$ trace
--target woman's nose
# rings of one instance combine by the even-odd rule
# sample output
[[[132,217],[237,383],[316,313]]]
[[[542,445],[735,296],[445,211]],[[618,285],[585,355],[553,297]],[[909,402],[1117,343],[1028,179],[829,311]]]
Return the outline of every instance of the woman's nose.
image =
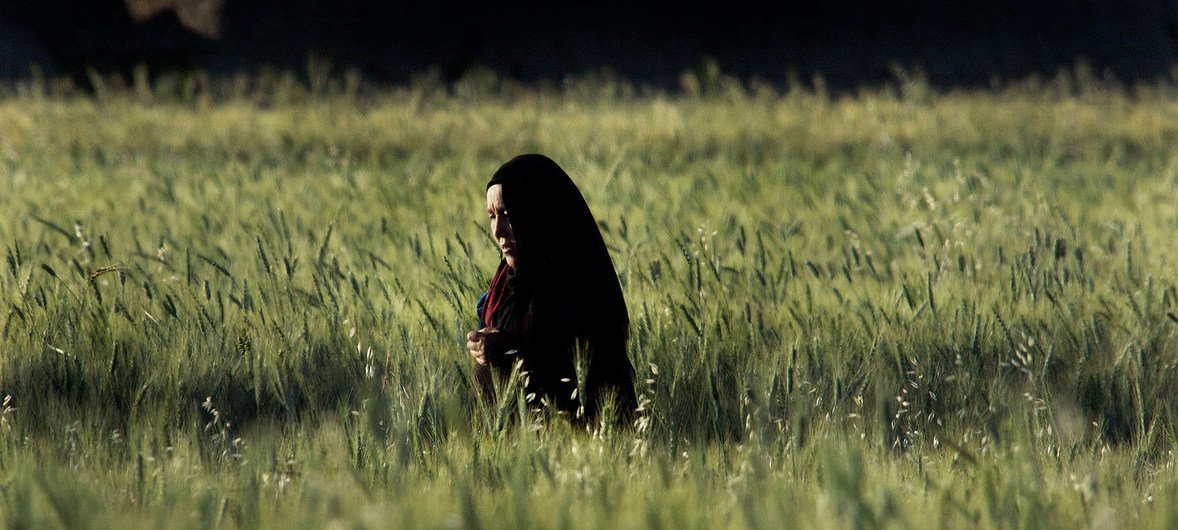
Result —
[[[510,226],[505,219],[500,216],[495,218],[492,222],[492,233],[495,238],[504,238],[509,237],[510,231]]]

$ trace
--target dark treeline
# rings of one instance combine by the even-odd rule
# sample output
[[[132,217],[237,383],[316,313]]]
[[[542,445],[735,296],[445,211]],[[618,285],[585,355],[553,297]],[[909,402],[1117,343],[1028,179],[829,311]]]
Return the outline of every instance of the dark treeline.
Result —
[[[785,2],[772,8],[734,1],[694,7],[686,3],[600,2],[543,3],[391,2],[383,0],[6,0],[0,3],[0,78],[17,79],[30,75],[29,63],[38,63],[45,74],[71,76],[84,82],[87,69],[124,74],[143,64],[153,72],[196,68],[219,75],[254,71],[266,67],[305,73],[309,56],[320,56],[340,70],[353,69],[370,81],[400,83],[431,69],[449,82],[481,67],[521,81],[560,80],[566,76],[607,72],[635,83],[675,88],[683,72],[711,63],[725,74],[783,85],[792,78],[807,84],[820,75],[830,88],[846,88],[892,80],[897,69],[922,72],[935,87],[976,86],[1033,75],[1053,76],[1061,69],[1087,64],[1096,76],[1128,82],[1170,77],[1178,58],[1178,0],[992,0],[901,0],[883,3],[840,0]],[[186,6],[204,17],[196,23],[179,15]],[[128,5],[138,3],[156,6],[137,13]]]

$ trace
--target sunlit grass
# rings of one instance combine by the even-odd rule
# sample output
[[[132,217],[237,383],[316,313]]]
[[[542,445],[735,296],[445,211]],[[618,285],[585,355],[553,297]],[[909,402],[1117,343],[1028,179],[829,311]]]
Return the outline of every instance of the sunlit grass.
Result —
[[[325,81],[312,91],[276,76],[211,85],[195,77],[76,93],[51,83],[12,88],[0,102],[0,241],[6,256],[0,283],[0,392],[11,397],[0,421],[0,511],[9,526],[256,526],[358,524],[375,526],[712,527],[1173,526],[1175,415],[1178,411],[1178,281],[1171,242],[1178,225],[1178,98],[1170,85],[1126,89],[1071,77],[986,91],[938,93],[917,81],[851,95],[740,86],[732,80],[685,78],[683,94],[639,90],[608,80],[571,81],[562,88],[525,88],[475,75],[448,89],[428,80],[388,90]],[[570,172],[597,216],[627,297],[643,413],[632,429],[576,432],[559,421],[494,430],[518,403],[486,408],[475,400],[463,340],[497,257],[481,212],[483,183],[500,163],[521,152],[545,152]]]

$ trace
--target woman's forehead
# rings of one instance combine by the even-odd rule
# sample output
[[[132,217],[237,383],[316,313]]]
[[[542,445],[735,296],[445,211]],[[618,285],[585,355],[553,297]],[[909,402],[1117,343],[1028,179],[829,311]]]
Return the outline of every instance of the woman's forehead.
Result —
[[[501,207],[503,204],[503,199],[502,184],[495,184],[487,188],[487,202],[488,208],[495,207]]]

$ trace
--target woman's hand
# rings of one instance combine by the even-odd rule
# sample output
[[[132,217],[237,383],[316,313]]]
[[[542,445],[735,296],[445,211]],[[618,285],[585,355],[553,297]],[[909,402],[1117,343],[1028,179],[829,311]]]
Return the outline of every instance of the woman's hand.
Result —
[[[480,330],[478,331],[469,331],[467,337],[467,348],[477,364],[485,366],[487,364],[485,352],[484,333]]]
[[[483,328],[476,331],[469,332],[467,336],[467,348],[478,365],[499,364],[502,359],[507,342],[507,334],[496,328]]]

